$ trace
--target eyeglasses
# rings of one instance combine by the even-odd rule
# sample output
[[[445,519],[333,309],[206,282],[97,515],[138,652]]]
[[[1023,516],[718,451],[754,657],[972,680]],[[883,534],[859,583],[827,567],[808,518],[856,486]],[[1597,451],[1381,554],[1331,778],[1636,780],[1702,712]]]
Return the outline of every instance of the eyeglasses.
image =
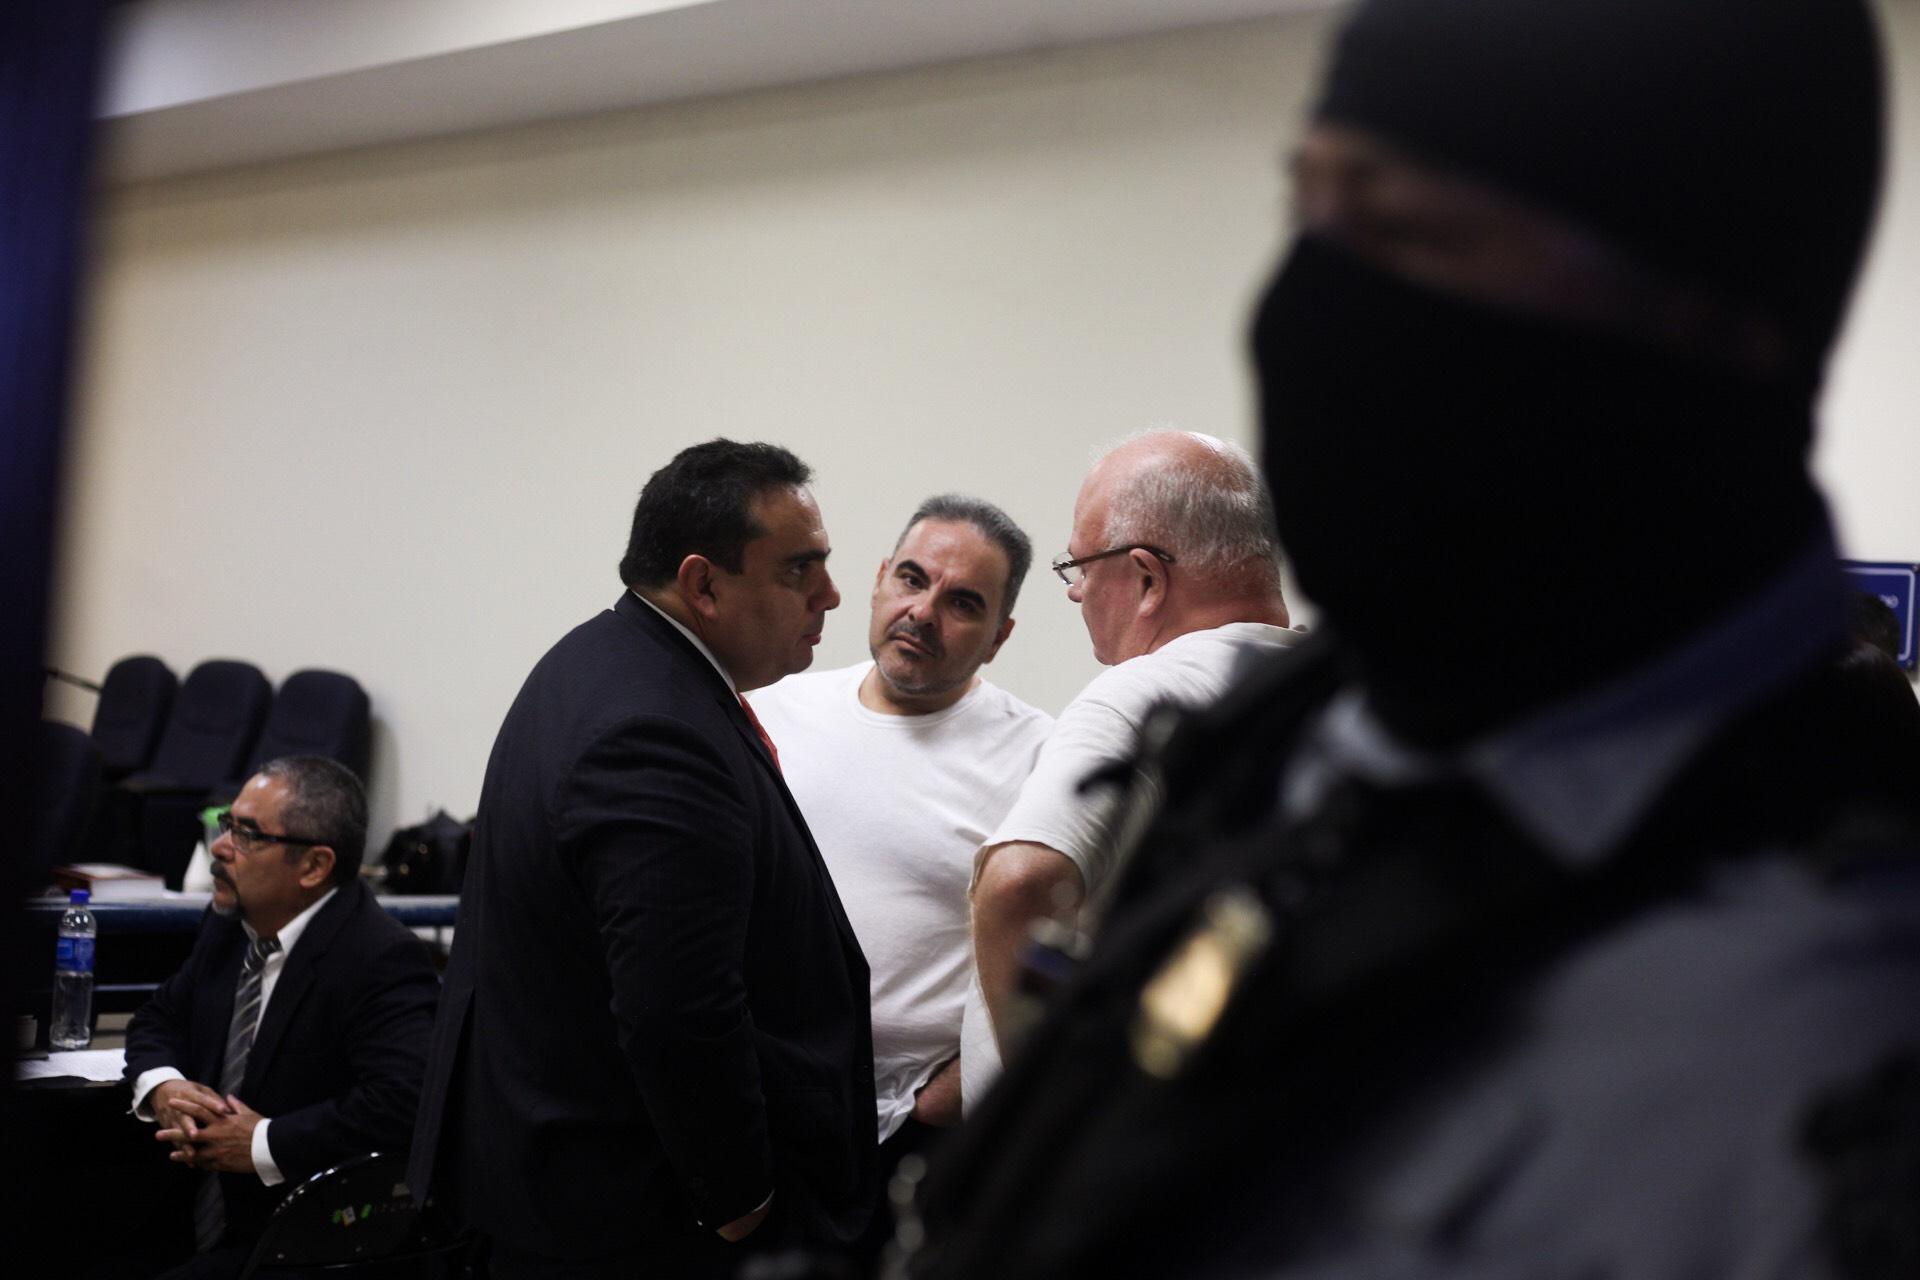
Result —
[[[1146,550],[1166,564],[1175,563],[1175,557],[1168,552],[1147,544],[1128,544],[1078,558],[1071,558],[1064,552],[1051,562],[1051,568],[1065,585],[1071,587],[1084,579],[1084,566],[1100,560],[1128,553],[1135,550]]]
[[[237,824],[232,813],[229,809],[215,819],[219,833],[230,837],[238,849],[250,853],[275,844],[305,847],[315,847],[329,844],[324,840],[317,840],[266,832],[255,826]]]

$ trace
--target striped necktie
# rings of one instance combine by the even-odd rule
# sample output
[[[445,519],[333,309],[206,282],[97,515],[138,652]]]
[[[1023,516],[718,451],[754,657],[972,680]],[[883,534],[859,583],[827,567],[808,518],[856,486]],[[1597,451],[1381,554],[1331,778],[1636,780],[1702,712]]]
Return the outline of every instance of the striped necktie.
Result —
[[[223,1097],[236,1093],[245,1075],[248,1058],[257,1028],[262,1001],[262,978],[266,959],[280,949],[278,938],[264,937],[253,940],[246,953],[236,991],[220,1078],[220,1092]],[[225,1230],[224,1202],[217,1173],[208,1172],[196,1197],[195,1222],[197,1247],[202,1251],[213,1248]]]

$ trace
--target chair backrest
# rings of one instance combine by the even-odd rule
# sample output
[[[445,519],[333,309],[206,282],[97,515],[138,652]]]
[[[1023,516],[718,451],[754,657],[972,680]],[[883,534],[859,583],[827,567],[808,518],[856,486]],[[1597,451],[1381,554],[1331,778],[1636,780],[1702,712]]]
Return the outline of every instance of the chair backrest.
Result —
[[[259,735],[272,698],[272,687],[257,667],[241,661],[208,660],[193,668],[179,691],[160,742],[146,773],[181,787],[208,789],[237,775]]]
[[[52,721],[42,721],[40,731],[40,788],[33,862],[28,869],[31,885],[35,890],[45,883],[48,867],[74,861],[98,799],[101,773],[99,752],[88,734],[74,726]]]
[[[111,781],[144,768],[150,760],[167,719],[178,685],[177,677],[162,660],[149,654],[123,657],[110,668],[101,686],[90,734],[100,755],[104,776]]]
[[[410,1192],[404,1184],[405,1155],[376,1153],[353,1158],[313,1176],[294,1188],[275,1208],[250,1257],[242,1278],[279,1271],[345,1267],[349,1264],[377,1265],[401,1252],[412,1238],[417,1216]]]
[[[337,760],[366,782],[370,742],[370,700],[362,687],[351,675],[309,668],[289,675],[276,693],[264,727],[246,768],[246,777],[271,760],[289,755],[315,755]],[[244,783],[245,775],[232,780]]]

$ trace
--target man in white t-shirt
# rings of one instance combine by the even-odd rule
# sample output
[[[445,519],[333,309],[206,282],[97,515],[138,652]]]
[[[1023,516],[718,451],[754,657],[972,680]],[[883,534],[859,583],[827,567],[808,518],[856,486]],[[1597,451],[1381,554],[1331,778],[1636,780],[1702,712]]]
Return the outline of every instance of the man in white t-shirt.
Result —
[[[999,1071],[998,1043],[1015,1022],[1020,958],[1037,920],[1068,917],[1105,887],[1114,869],[1113,827],[1120,795],[1115,787],[1082,792],[1079,784],[1102,768],[1131,757],[1143,720],[1160,703],[1204,704],[1220,696],[1243,660],[1296,642],[1283,597],[1271,499],[1253,459],[1239,446],[1197,433],[1161,430],[1126,441],[1097,460],[1078,493],[1068,552],[1052,565],[1081,611],[1098,661],[1109,666],[1063,712],[1018,800],[984,843],[977,862],[972,896],[978,988],[970,993],[963,1034],[964,1091],[970,1107]]]
[[[1051,718],[982,678],[978,668],[991,661],[1015,628],[1011,610],[1032,560],[1031,542],[1002,510],[979,500],[944,494],[921,504],[875,578],[869,638],[873,661],[840,670],[794,675],[752,695],[752,706],[778,748],[786,781],[818,842],[870,967],[876,1095],[883,1170],[938,1129],[957,1122],[960,1106],[960,1022],[972,971],[967,898],[975,854],[1012,804],[1048,733]]]

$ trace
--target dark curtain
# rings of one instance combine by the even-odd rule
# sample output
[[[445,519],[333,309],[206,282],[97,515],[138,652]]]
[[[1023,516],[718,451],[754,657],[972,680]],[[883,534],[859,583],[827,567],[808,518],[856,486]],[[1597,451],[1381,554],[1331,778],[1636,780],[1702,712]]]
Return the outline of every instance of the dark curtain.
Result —
[[[6,964],[3,981],[9,1041],[23,981],[22,964],[51,964],[51,956],[25,957],[17,945],[25,833],[32,829],[51,551],[78,303],[92,127],[105,0],[26,0],[0,4],[0,813],[8,816],[11,835],[0,843]],[[5,1181],[0,1197],[9,1220],[26,1200],[18,1191],[42,1153],[39,1137],[18,1130],[9,1068],[0,1125]],[[21,1258],[19,1243],[40,1240],[34,1224],[7,1222],[8,1256]]]

